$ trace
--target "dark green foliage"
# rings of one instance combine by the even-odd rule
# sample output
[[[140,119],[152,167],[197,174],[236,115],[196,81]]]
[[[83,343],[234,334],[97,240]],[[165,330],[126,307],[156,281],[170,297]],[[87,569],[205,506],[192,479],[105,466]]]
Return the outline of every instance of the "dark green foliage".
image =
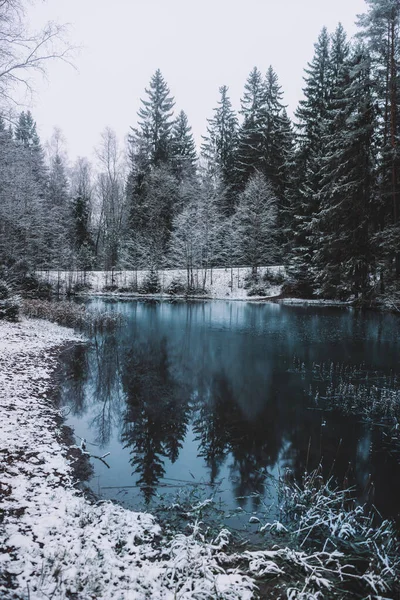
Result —
[[[244,191],[240,196],[236,213],[234,217],[234,230],[237,237],[237,248],[240,262],[251,267],[253,274],[257,274],[257,268],[274,262],[276,250],[276,243],[274,238],[276,221],[276,200],[271,187],[261,173],[256,172],[249,180]]]
[[[369,222],[375,192],[373,179],[375,152],[373,144],[373,135],[375,119],[370,72],[370,58],[366,50],[361,47],[354,51],[353,55],[343,66],[329,105],[325,143],[325,151],[321,159],[321,187],[319,211],[314,218],[314,231],[318,232],[313,261],[315,268],[315,279],[320,292],[324,297],[345,299],[351,296],[366,298],[370,285],[370,274],[375,268],[371,245],[371,226]]]
[[[229,216],[233,214],[235,197],[234,191],[235,181],[235,166],[237,142],[238,124],[237,118],[228,95],[228,86],[222,86],[219,90],[221,97],[218,102],[218,106],[214,110],[214,116],[208,120],[207,135],[203,137],[202,154],[206,162],[208,171],[211,177],[216,178],[221,178],[226,190],[225,195],[221,197],[224,202],[220,208],[222,214]]]
[[[285,277],[282,272],[278,272],[276,273],[268,270],[262,275],[262,280],[267,283],[273,285],[280,285],[285,281]]]
[[[147,95],[147,99],[142,101],[142,106],[138,113],[139,119],[138,128],[133,129],[130,138],[132,158],[140,172],[145,172],[151,166],[155,166],[169,162],[172,150],[171,145],[171,131],[173,122],[172,118],[174,103],[174,98],[170,96],[170,91],[159,69],[158,68],[150,81],[149,88],[145,90]]]
[[[157,294],[161,292],[161,286],[158,271],[152,268],[146,275],[138,290],[140,294]]]
[[[197,154],[194,139],[185,112],[181,111],[173,124],[171,135],[171,157],[172,171],[180,182],[187,177],[194,177],[196,173]]]
[[[173,279],[170,283],[165,290],[167,294],[174,295],[183,295],[186,291],[186,287],[184,283],[181,280],[177,279]]]
[[[4,280],[0,280],[0,320],[5,320],[15,322],[18,320],[19,310],[19,302],[17,297],[13,296],[10,288]]]

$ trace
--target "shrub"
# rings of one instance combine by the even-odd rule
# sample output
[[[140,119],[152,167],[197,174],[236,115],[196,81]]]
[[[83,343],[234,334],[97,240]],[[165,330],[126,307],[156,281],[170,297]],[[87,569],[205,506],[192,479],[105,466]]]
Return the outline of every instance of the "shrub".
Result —
[[[260,278],[259,274],[250,273],[250,274],[245,275],[244,279],[244,283],[243,285],[244,289],[249,289],[253,287],[259,283],[260,279]]]
[[[186,287],[184,283],[181,280],[177,279],[173,279],[167,287],[165,292],[171,295],[182,295],[186,293]]]
[[[249,289],[248,290],[247,294],[249,297],[254,296],[264,296],[268,295],[266,288],[263,285],[259,284],[255,285]]]
[[[300,298],[313,298],[313,291],[309,283],[290,279],[285,282],[282,287],[282,295],[287,297]]]
[[[0,320],[5,320],[15,322],[18,320],[19,310],[19,299],[17,296],[13,296],[10,287],[4,281],[0,280]]]
[[[102,290],[104,292],[114,292],[119,290],[118,286],[114,284],[108,284],[110,285],[105,285]]]
[[[267,270],[262,277],[262,280],[266,283],[268,283],[272,285],[282,285],[285,280],[285,276],[280,272],[275,273],[268,270]]]
[[[91,284],[82,282],[76,282],[73,287],[73,294],[77,294],[87,292],[91,290],[92,288]]]
[[[41,300],[25,300],[22,304],[22,313],[31,318],[39,318],[46,319],[64,326],[73,327],[91,332],[112,330],[122,323],[121,315],[117,313],[94,311],[92,310],[88,311],[84,305],[68,301],[52,302]]]
[[[189,286],[191,287],[186,288],[186,292],[185,295],[188,296],[204,296],[208,294],[207,290],[202,287],[198,286],[199,287],[193,286]]]
[[[156,269],[151,269],[145,277],[138,290],[140,294],[156,294],[161,292],[161,286],[158,273]]]

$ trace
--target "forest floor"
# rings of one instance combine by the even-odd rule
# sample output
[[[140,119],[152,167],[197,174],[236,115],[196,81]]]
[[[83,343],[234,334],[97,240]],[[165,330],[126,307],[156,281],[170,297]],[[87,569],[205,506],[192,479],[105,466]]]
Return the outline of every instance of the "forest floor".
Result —
[[[189,535],[179,534],[165,538],[154,518],[150,514],[133,512],[108,502],[93,503],[76,489],[68,449],[63,442],[59,413],[52,399],[53,377],[61,350],[66,344],[82,342],[82,338],[71,330],[45,321],[25,320],[15,324],[0,322],[0,385],[2,400],[0,408],[0,501],[2,508],[0,538],[0,596],[2,600],[21,599],[31,600],[75,598],[81,600],[97,598],[117,600],[195,598],[251,599],[254,585],[251,579],[233,568],[222,566],[227,557],[222,550],[228,542],[225,534],[211,544],[204,541],[197,526]]]

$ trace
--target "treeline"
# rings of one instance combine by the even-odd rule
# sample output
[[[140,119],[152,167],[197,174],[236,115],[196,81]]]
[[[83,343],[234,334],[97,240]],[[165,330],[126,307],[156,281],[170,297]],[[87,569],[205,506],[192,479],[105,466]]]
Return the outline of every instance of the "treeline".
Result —
[[[104,131],[97,152],[98,162],[96,170],[82,157],[69,169],[55,136],[46,162],[31,113],[22,113],[14,128],[0,120],[0,261],[4,263],[27,262],[35,269],[89,269],[186,267],[189,286],[193,279],[193,269],[240,264],[250,266],[256,279],[258,266],[279,262],[285,265],[291,279],[287,292],[303,296],[316,295],[343,299],[353,297],[366,302],[380,294],[396,291],[400,280],[399,175],[399,40],[400,6],[397,0],[366,0],[367,12],[359,18],[359,33],[350,41],[340,24],[331,35],[324,27],[317,40],[313,57],[305,71],[304,97],[300,102],[293,122],[288,118],[278,77],[271,66],[265,75],[254,67],[246,82],[238,116],[233,109],[226,86],[222,86],[198,155],[186,113],[174,114],[174,99],[159,69],[152,77],[141,106],[137,125],[130,130],[127,149],[119,147],[115,134],[109,128]]]

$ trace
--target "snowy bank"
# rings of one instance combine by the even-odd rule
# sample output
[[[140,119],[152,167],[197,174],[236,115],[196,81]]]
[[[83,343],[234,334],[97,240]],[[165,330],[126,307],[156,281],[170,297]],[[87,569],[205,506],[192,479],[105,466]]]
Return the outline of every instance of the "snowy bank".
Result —
[[[0,388],[2,392],[0,411],[0,451],[2,471],[0,483],[0,495],[3,512],[3,521],[0,533],[0,596],[2,600],[21,599],[33,600],[75,598],[82,600],[97,598],[115,600],[214,598],[239,599],[251,598],[254,585],[251,580],[234,569],[227,570],[228,558],[223,551],[228,537],[223,533],[212,543],[205,542],[196,527],[191,535],[177,535],[168,541],[162,539],[162,531],[152,516],[127,510],[111,503],[91,504],[73,485],[72,470],[67,457],[67,450],[61,442],[57,411],[51,401],[52,374],[57,366],[57,351],[61,346],[81,339],[70,330],[45,321],[25,320],[16,324],[0,322]]]
[[[110,292],[111,288],[115,288],[115,293],[131,293],[128,291],[140,288],[148,274],[148,270],[131,271],[127,270],[119,271],[72,271],[42,271],[37,274],[41,280],[52,285],[62,293],[67,291],[81,288],[86,289],[92,294]],[[263,283],[265,294],[249,296],[248,291],[245,287],[245,280],[251,273],[251,269],[247,267],[237,267],[231,268],[214,268],[205,272],[198,268],[193,271],[195,288],[203,288],[203,281],[207,298],[234,300],[258,300],[278,296],[281,292],[281,285],[270,282]],[[158,271],[159,281],[161,289],[160,297],[165,296],[171,283],[178,281],[184,285],[187,279],[187,271],[183,269],[165,269]],[[284,268],[280,266],[267,266],[258,268],[258,273],[261,280],[267,274],[272,277],[285,274]]]

